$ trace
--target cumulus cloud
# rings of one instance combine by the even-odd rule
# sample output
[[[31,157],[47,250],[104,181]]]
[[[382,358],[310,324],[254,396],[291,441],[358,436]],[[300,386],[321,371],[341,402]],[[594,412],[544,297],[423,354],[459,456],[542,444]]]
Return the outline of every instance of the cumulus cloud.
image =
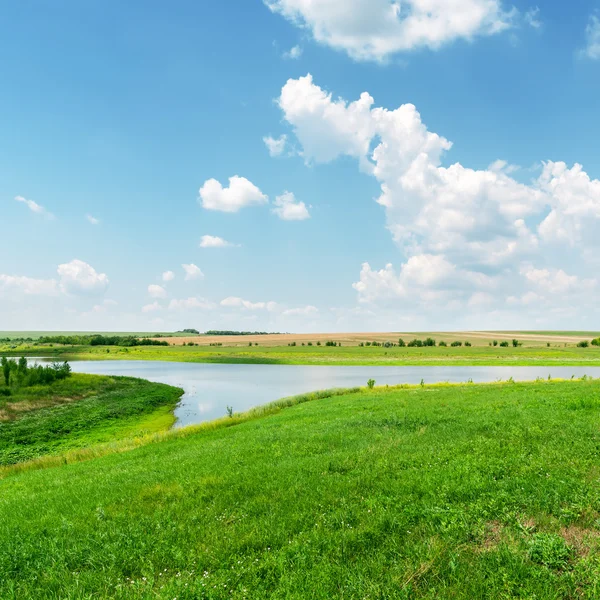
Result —
[[[86,219],[90,224],[94,225],[98,225],[100,224],[100,220],[97,218],[89,214],[86,215]]]
[[[109,281],[107,275],[103,273],[97,273],[95,269],[90,265],[80,260],[76,259],[68,263],[62,264],[58,266],[59,282],[59,287],[63,292],[74,295],[100,295],[104,293],[108,287]]]
[[[187,281],[202,279],[204,278],[204,274],[199,267],[192,263],[193,264],[182,264],[182,267],[185,272],[184,280]]]
[[[46,218],[53,219],[54,215],[45,209],[43,206],[32,200],[24,198],[23,196],[16,196],[15,199],[18,202],[25,204],[29,209],[31,211],[37,214],[45,216]]]
[[[293,47],[288,51],[283,53],[282,57],[285,59],[296,60],[298,59],[302,56],[303,52],[303,48],[298,45],[297,45]]]
[[[149,313],[156,312],[162,310],[163,307],[156,301],[153,302],[153,303],[145,305],[141,309],[143,313]]]
[[[309,212],[304,202],[297,201],[293,193],[286,191],[281,195],[276,197],[274,204],[273,213],[277,215],[280,219],[289,221],[296,220],[305,220],[310,218]]]
[[[162,273],[162,281],[165,282],[169,282],[175,279],[175,274],[174,272],[169,270]]]
[[[273,311],[277,309],[277,303],[273,302],[253,302],[237,297],[229,297],[222,300],[219,304],[223,307],[230,308],[239,308],[252,311],[261,310]]]
[[[592,179],[580,166],[550,161],[543,163],[540,175],[531,181],[521,181],[520,170],[503,160],[496,161],[486,169],[474,169],[459,163],[444,165],[444,160],[453,144],[444,137],[428,130],[415,106],[407,103],[393,110],[376,107],[373,99],[367,92],[354,102],[337,99],[314,83],[311,75],[287,81],[282,90],[279,105],[301,145],[306,162],[327,163],[343,156],[355,158],[361,171],[376,178],[382,189],[377,201],[385,211],[387,227],[406,259],[396,270],[391,264],[380,270],[364,264],[358,281],[354,285],[362,302],[400,301],[407,306],[451,309],[468,305],[484,306],[492,293],[500,307],[508,295],[553,294],[549,287],[535,291],[530,272],[521,270],[524,264],[539,270],[544,261],[555,261],[542,267],[564,282],[565,266],[593,259],[590,249],[599,245],[600,209],[600,181]]]
[[[236,244],[229,242],[220,237],[216,236],[208,235],[203,235],[200,244],[200,248],[223,248],[235,246]]]
[[[233,213],[237,212],[242,208],[249,206],[266,204],[268,201],[268,197],[260,191],[260,189],[247,179],[236,175],[236,176],[229,178],[229,187],[224,188],[220,182],[215,179],[210,179],[206,181],[199,191],[200,200],[202,205],[205,209]]]
[[[407,0],[401,2],[394,0],[287,0],[263,0],[269,8],[298,26],[309,31],[317,42],[348,53],[353,59],[381,61],[394,54],[422,48],[436,49],[458,39],[471,40],[477,37],[493,35],[512,27],[519,14],[514,8],[506,8],[501,0]]]
[[[168,306],[169,310],[209,310],[214,308],[215,304],[207,299],[195,297],[191,297],[186,299],[172,299]]]
[[[594,60],[600,59],[600,17],[596,14],[591,15],[585,31],[586,44],[582,55]]]
[[[263,141],[267,147],[270,157],[278,157],[283,155],[286,149],[287,143],[287,136],[284,134],[278,138],[274,138],[271,136],[267,136],[263,137]]]
[[[152,284],[148,286],[148,294],[153,298],[164,298],[168,295],[167,294],[166,290],[161,286],[154,284]]]

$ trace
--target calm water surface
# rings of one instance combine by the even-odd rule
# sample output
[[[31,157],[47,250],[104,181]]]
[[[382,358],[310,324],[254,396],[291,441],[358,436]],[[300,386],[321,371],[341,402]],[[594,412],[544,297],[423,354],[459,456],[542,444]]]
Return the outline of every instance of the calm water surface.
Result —
[[[600,377],[600,367],[473,367],[447,366],[443,367],[415,366],[391,367],[313,366],[206,364],[148,361],[71,361],[72,371],[92,374],[119,375],[137,377],[181,387],[186,391],[174,413],[177,418],[176,426],[183,426],[213,419],[225,415],[227,405],[239,412],[284,397],[326,388],[364,386],[369,378],[376,379],[377,385],[411,383],[419,383],[423,379],[426,383],[449,382],[491,382],[512,378],[518,381],[534,380],[539,377],[567,378],[584,376]]]

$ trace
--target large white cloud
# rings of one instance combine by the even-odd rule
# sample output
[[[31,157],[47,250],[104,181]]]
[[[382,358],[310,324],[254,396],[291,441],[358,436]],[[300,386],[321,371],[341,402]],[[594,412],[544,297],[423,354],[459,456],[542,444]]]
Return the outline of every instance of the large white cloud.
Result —
[[[99,273],[90,265],[78,259],[71,260],[71,262],[59,265],[58,269],[60,289],[66,293],[74,295],[99,295],[104,293],[108,287],[109,281],[107,275],[103,273]]]
[[[229,187],[224,187],[220,182],[215,179],[210,179],[206,181],[199,191],[199,198],[204,209],[233,213],[237,212],[242,208],[254,205],[261,205],[268,202],[268,197],[262,193],[260,189],[247,179],[236,175],[229,179]]]
[[[28,295],[53,296],[58,294],[59,290],[57,281],[53,279],[37,279],[24,276],[13,276],[4,274],[0,274],[0,291],[16,291]]]
[[[397,270],[391,265],[376,271],[366,264],[355,287],[362,302],[401,300],[405,305],[449,308],[468,305],[483,308],[493,298],[500,307],[506,297],[535,293],[551,298],[558,288],[534,289],[531,272],[548,270],[550,280],[557,277],[558,285],[572,276],[584,281],[582,261],[593,259],[589,249],[598,246],[600,221],[600,181],[592,179],[581,166],[549,161],[543,164],[541,175],[530,181],[518,180],[519,170],[500,159],[485,169],[472,169],[459,163],[444,165],[444,158],[453,145],[447,139],[428,130],[415,106],[407,103],[394,110],[375,107],[373,98],[366,92],[355,102],[336,99],[315,84],[310,75],[288,81],[282,90],[279,105],[302,146],[305,161],[315,163],[327,163],[341,156],[356,158],[362,171],[376,177],[382,189],[377,201],[385,210],[388,229],[407,259]]]
[[[500,0],[389,0],[264,0],[266,5],[295,24],[311,32],[316,41],[346,52],[352,57],[359,60],[381,60],[396,53],[421,48],[436,49],[445,44],[458,39],[470,40],[478,36],[492,35],[512,27],[518,15],[517,11]]]
[[[184,281],[189,281],[202,279],[204,278],[204,274],[198,266],[192,263],[190,264],[182,264],[182,267],[185,273]]]

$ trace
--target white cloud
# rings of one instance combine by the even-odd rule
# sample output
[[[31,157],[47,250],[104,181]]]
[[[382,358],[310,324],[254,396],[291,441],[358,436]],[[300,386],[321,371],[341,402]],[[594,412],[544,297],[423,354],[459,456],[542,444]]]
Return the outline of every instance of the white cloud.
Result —
[[[193,264],[182,264],[182,268],[183,268],[185,272],[185,276],[184,280],[187,281],[195,280],[204,278],[204,274],[199,267],[192,263]]]
[[[303,48],[298,45],[297,45],[293,47],[288,51],[283,53],[282,57],[285,59],[296,60],[298,59],[302,56],[303,52]]]
[[[86,216],[86,220],[91,224],[94,225],[98,225],[102,222],[99,219],[89,214],[87,214]]]
[[[54,215],[45,209],[44,207],[32,200],[27,199],[21,196],[16,196],[15,199],[16,201],[24,204],[33,212],[37,214],[42,215],[50,219],[54,219]]]
[[[223,307],[230,308],[240,308],[251,311],[262,310],[273,311],[277,309],[277,303],[273,302],[258,302],[254,303],[238,297],[229,297],[222,300],[219,304]]]
[[[191,297],[190,298],[177,300],[175,299],[170,302],[168,306],[169,310],[209,310],[214,308],[215,304],[212,302],[203,298]]]
[[[510,28],[518,15],[515,9],[504,9],[501,0],[406,0],[402,2],[387,0],[263,0],[267,6],[301,28],[309,30],[316,41],[347,53],[353,58],[359,60],[383,60],[396,53],[422,48],[436,49],[458,39],[471,40],[476,37],[492,35]]]
[[[303,317],[314,316],[320,312],[315,306],[309,305],[304,307],[298,308],[288,309],[282,312],[283,316],[298,316]]]
[[[59,288],[56,280],[52,279],[37,279],[24,276],[13,276],[0,274],[0,291],[7,290],[12,290],[19,291],[27,295],[53,296],[58,294]]]
[[[165,282],[169,282],[175,279],[175,274],[174,272],[169,270],[162,273],[162,281]]]
[[[267,136],[263,137],[263,141],[267,147],[271,157],[279,157],[283,155],[286,149],[287,143],[287,136],[284,134],[278,138],[274,138],[271,136]]]
[[[585,262],[593,263],[600,240],[600,181],[593,179],[577,164],[570,168],[564,163],[550,161],[543,164],[541,174],[530,182],[519,181],[521,170],[503,160],[496,161],[487,169],[473,169],[456,162],[447,166],[442,163],[453,145],[449,140],[428,130],[415,106],[407,103],[394,110],[375,107],[373,98],[365,92],[355,103],[335,98],[313,83],[312,76],[286,82],[278,102],[301,145],[306,162],[328,163],[342,156],[354,157],[362,171],[376,178],[382,189],[377,201],[385,209],[387,228],[407,259],[396,269],[390,264],[380,271],[363,264],[359,281],[354,284],[361,302],[399,303],[414,310],[456,310],[469,304],[481,307],[493,296],[496,310],[502,310],[506,297],[522,297],[531,292],[556,305],[561,299],[549,288],[571,281],[565,274],[570,265],[577,265],[581,272],[572,273],[580,282],[585,280]],[[522,271],[529,264],[535,270],[549,269],[549,278],[557,282],[541,290]]]
[[[242,208],[254,205],[261,205],[268,202],[268,197],[261,192],[260,189],[244,177],[234,176],[229,179],[229,187],[224,188],[220,182],[214,179],[208,179],[200,189],[199,193],[202,206],[206,209],[232,213],[238,212]]]
[[[542,24],[540,17],[540,10],[538,6],[532,8],[525,12],[524,16],[524,20],[525,24],[535,29],[541,28]]]
[[[585,31],[586,46],[583,51],[583,55],[594,60],[600,59],[600,18],[595,14],[591,15]]]
[[[309,212],[304,202],[297,201],[293,193],[287,191],[275,198],[273,213],[277,215],[280,219],[289,221],[296,220],[305,220],[310,218]]]
[[[156,301],[153,302],[153,303],[145,305],[141,309],[143,313],[149,313],[156,312],[162,310],[163,307]]]
[[[154,284],[152,284],[148,286],[148,294],[153,298],[164,298],[168,295],[167,294],[166,290],[161,286]]]
[[[203,235],[200,244],[200,248],[223,248],[235,246],[235,245],[217,236]]]
[[[109,282],[107,275],[98,273],[92,266],[80,260],[75,259],[68,263],[59,265],[58,272],[60,280],[59,283],[60,288],[63,292],[74,295],[99,295],[104,293],[108,286]]]

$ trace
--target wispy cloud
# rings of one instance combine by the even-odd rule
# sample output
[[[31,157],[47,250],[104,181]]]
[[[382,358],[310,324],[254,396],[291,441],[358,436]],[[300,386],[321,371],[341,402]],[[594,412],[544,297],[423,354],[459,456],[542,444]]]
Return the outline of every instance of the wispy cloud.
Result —
[[[24,204],[33,212],[37,214],[45,216],[46,218],[53,219],[55,218],[53,214],[46,210],[43,206],[32,200],[23,197],[18,195],[15,198],[16,201]]]
[[[88,222],[93,225],[98,225],[101,223],[100,219],[97,218],[89,214],[87,214],[86,217],[85,217]]]
[[[586,44],[582,52],[582,55],[593,60],[600,60],[600,17],[596,14],[591,15],[585,32]]]

